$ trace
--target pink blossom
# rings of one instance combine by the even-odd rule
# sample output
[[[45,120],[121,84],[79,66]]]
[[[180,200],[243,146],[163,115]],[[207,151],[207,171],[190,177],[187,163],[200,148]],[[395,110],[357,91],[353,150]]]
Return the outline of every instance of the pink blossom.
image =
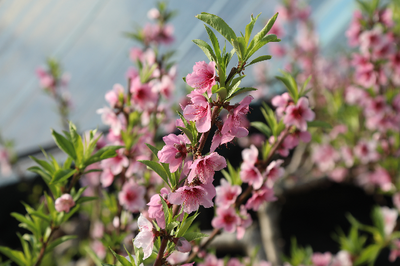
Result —
[[[184,204],[183,207],[184,212],[189,213],[196,211],[199,207],[201,205],[207,208],[213,207],[212,199],[214,198],[216,194],[215,187],[211,183],[207,184],[193,186],[185,186],[181,187],[174,192],[169,195],[169,201],[173,204],[180,205]]]
[[[156,194],[151,197],[150,201],[147,205],[149,206],[148,212],[150,218],[156,219],[157,223],[160,228],[165,228],[165,220],[162,203],[161,200],[160,195],[165,199],[168,197],[169,192],[166,188],[162,188],[159,194]]]
[[[184,253],[177,251],[173,251],[169,257],[168,256],[167,261],[172,265],[176,265],[185,261],[186,261],[189,256],[189,254],[188,252]]]
[[[139,230],[140,230],[139,234],[135,237],[134,242],[135,247],[139,248],[143,248],[144,255],[143,259],[147,259],[152,253],[154,242],[153,226],[151,222],[146,219],[141,213],[138,219],[138,221]]]
[[[389,174],[384,168],[380,167],[378,167],[375,171],[370,174],[369,177],[371,183],[379,186],[382,190],[386,192],[391,190],[394,186],[392,183],[391,178]]]
[[[241,194],[242,190],[240,186],[234,185],[229,184],[225,179],[221,179],[221,185],[217,187],[216,188],[216,197],[215,202],[218,207],[223,208],[227,208],[235,203],[237,196]]]
[[[326,252],[322,254],[318,252],[313,254],[311,259],[314,266],[328,266],[331,260],[332,256],[333,255],[329,252]]]
[[[106,93],[105,97],[106,101],[110,104],[111,108],[114,108],[119,101],[121,94],[123,97],[124,90],[123,86],[120,84],[116,84],[113,86],[113,90],[110,91]]]
[[[193,66],[193,71],[192,73],[187,75],[186,77],[186,81],[188,85],[194,88],[200,93],[208,92],[207,93],[210,98],[212,94],[211,87],[216,84],[215,77],[215,62],[211,61],[207,66],[207,63],[203,61],[200,62],[196,62],[195,66]]]
[[[147,13],[147,16],[149,19],[153,19],[154,20],[159,18],[160,16],[160,14],[159,10],[155,8],[151,8]]]
[[[395,239],[397,240],[393,240],[393,245],[391,249],[391,251],[389,257],[389,261],[394,262],[395,262],[395,261],[399,256],[400,258],[400,239]]]
[[[65,211],[66,213],[69,212],[71,207],[75,206],[75,202],[70,194],[63,194],[62,196],[56,199],[55,204],[55,209],[59,212]]]
[[[178,251],[183,253],[190,252],[192,248],[191,244],[183,237],[181,237],[175,242],[175,246]]]
[[[278,179],[284,175],[285,170],[281,167],[280,168],[281,164],[285,161],[278,159],[280,160],[273,161],[270,163],[266,169],[265,175],[267,179],[267,180],[271,180],[273,182],[277,181]]]
[[[138,185],[131,179],[122,186],[122,190],[118,193],[118,198],[120,205],[121,205],[126,209],[132,212],[138,212],[145,207],[146,201],[145,203],[144,197],[146,190],[143,186]]]
[[[237,238],[238,240],[242,239],[245,233],[245,229],[249,227],[252,223],[253,222],[251,217],[248,213],[245,206],[243,205],[240,206],[240,211],[239,215],[240,221],[239,225],[237,227]]]
[[[3,176],[7,176],[11,174],[12,168],[10,161],[10,155],[7,149],[2,147],[0,147],[0,163],[1,173]]]
[[[259,190],[255,191],[253,191],[252,197],[247,201],[246,205],[245,205],[247,209],[252,209],[255,211],[257,211],[262,203],[275,201],[277,199],[274,195],[274,193],[273,189],[268,187],[264,185]]]
[[[395,228],[398,215],[398,210],[394,209],[391,209],[387,207],[380,207],[380,209],[382,213],[384,224],[384,228],[385,236],[390,236],[394,229]]]
[[[342,250],[340,251],[339,251],[333,259],[331,266],[353,266],[353,262],[352,261],[351,256],[348,251]]]
[[[175,86],[172,78],[168,75],[163,75],[160,82],[158,82],[155,86],[156,90],[162,94],[165,98],[169,99],[175,89]]]
[[[99,239],[103,237],[104,233],[104,224],[100,221],[96,221],[94,224],[93,229],[91,233],[92,238],[99,238]]]
[[[191,142],[183,135],[168,134],[168,136],[164,136],[163,139],[166,145],[158,152],[158,156],[161,163],[169,163],[170,172],[176,172],[186,157],[187,154],[186,145]]]
[[[360,21],[362,18],[362,13],[358,10],[357,9],[354,13],[352,22],[351,23],[347,31],[346,30],[346,35],[349,40],[349,45],[353,47],[359,44],[359,36],[362,30]]]
[[[286,114],[283,121],[287,125],[293,125],[295,126],[302,131],[306,131],[307,129],[307,125],[306,121],[310,121],[314,120],[315,116],[315,114],[309,107],[308,99],[303,97],[301,97],[298,101],[296,105],[292,105],[288,106],[286,110]]]
[[[263,177],[258,169],[255,165],[258,156],[258,152],[257,148],[253,145],[251,145],[249,149],[244,149],[242,152],[243,163],[241,165],[240,178],[241,176],[242,181],[248,183],[254,187],[254,189],[258,189],[262,186],[263,182]]]
[[[230,258],[226,266],[244,266],[244,264],[242,264],[238,258]]]
[[[376,152],[377,144],[374,140],[368,141],[362,140],[358,142],[358,143],[354,148],[354,153],[360,160],[363,164],[367,164],[369,162],[374,162],[378,160],[379,159],[379,155],[377,151]]]
[[[100,181],[102,185],[103,188],[109,187],[113,182],[114,180],[114,175],[111,170],[110,168],[105,168],[102,173],[100,177]]]
[[[298,145],[298,141],[291,137],[291,138],[286,137],[283,140],[280,144],[277,149],[277,153],[284,157],[287,157],[289,154],[289,150],[292,149],[294,144],[297,143]],[[273,145],[275,142],[275,137],[273,136],[272,135],[269,139],[269,143]],[[279,138],[283,136],[281,134]]]
[[[351,148],[347,146],[342,146],[340,151],[342,158],[344,162],[347,167],[351,167],[353,165],[354,161],[353,153]]]
[[[222,259],[218,259],[215,255],[211,254],[207,254],[207,256],[205,258],[203,263],[200,263],[197,265],[202,266],[224,266],[224,261]]]
[[[393,18],[392,20],[393,13],[391,9],[389,8],[384,8],[379,14],[379,21],[384,24],[384,25],[388,27],[392,27],[394,25]]]
[[[336,182],[340,182],[344,181],[344,180],[348,173],[348,169],[343,167],[337,167],[331,171],[328,175],[328,177],[332,180]]]
[[[351,105],[355,105],[356,104],[360,106],[364,106],[366,105],[366,101],[369,97],[368,93],[364,90],[357,87],[351,86],[350,86],[346,88],[345,95],[345,102]]]
[[[90,245],[92,249],[95,253],[100,259],[104,259],[106,255],[106,249],[102,243],[102,242],[98,240],[94,240]]]
[[[158,99],[158,95],[153,91],[151,86],[148,83],[142,84],[140,80],[140,77],[137,77],[131,81],[131,84],[130,91],[132,95],[131,101],[133,105],[139,107],[139,110],[143,111],[146,110],[150,110],[154,108]]]
[[[183,114],[186,119],[190,121],[195,121],[198,132],[203,133],[209,131],[211,127],[211,105],[203,95],[197,91],[192,91],[188,96],[191,100],[191,104],[188,104],[185,108]]]
[[[211,184],[214,179],[213,179],[215,171],[218,171],[226,167],[226,162],[225,158],[221,156],[218,153],[214,152],[209,155],[196,159],[190,167],[191,171],[189,174],[188,179],[189,182],[193,182],[197,178],[204,184]]]
[[[235,209],[231,207],[227,208],[217,208],[216,213],[216,217],[214,217],[211,223],[214,228],[222,228],[226,231],[231,233],[235,231],[237,226],[239,225],[241,221],[237,214],[236,213]]]
[[[327,171],[333,170],[335,166],[335,162],[339,159],[339,155],[335,149],[329,144],[324,144],[320,145],[313,146],[312,159],[317,165],[320,170],[324,172]]]
[[[109,125],[114,135],[119,136],[122,129],[125,127],[126,123],[124,116],[121,114],[117,116],[109,107],[105,107],[97,110],[97,113],[103,115],[101,116],[103,124]]]
[[[214,152],[219,146],[223,144],[228,143],[234,139],[235,137],[235,135],[230,134],[230,132],[223,134],[217,129],[214,134],[211,145],[210,150],[210,152]],[[243,135],[242,137],[244,137]]]
[[[45,89],[49,89],[50,91],[54,93],[55,87],[55,81],[53,76],[47,72],[42,68],[41,69],[40,67],[36,69],[36,73],[39,78],[40,84],[41,87]]]
[[[106,159],[102,161],[101,162],[101,166],[104,168],[102,169],[109,168],[111,172],[113,175],[117,175],[121,173],[124,167],[128,167],[129,163],[129,159],[124,155],[124,149],[120,149],[115,152],[118,154],[114,157]]]
[[[221,134],[223,135],[228,133],[237,137],[243,137],[248,135],[248,131],[247,129],[243,127],[243,118],[249,111],[249,105],[252,101],[253,97],[249,95],[244,98],[240,103],[235,106],[235,108],[229,110],[229,113],[226,120],[223,125],[222,129],[221,130]]]
[[[400,192],[396,192],[398,193],[394,194],[392,200],[393,198],[393,203],[396,208],[400,211]]]

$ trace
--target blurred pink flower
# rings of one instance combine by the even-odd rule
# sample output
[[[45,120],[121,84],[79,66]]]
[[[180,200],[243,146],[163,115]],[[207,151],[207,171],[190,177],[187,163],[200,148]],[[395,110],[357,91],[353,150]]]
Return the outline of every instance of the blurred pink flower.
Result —
[[[144,208],[146,203],[144,199],[145,193],[146,193],[146,189],[142,186],[140,186],[137,184],[131,179],[122,186],[122,190],[118,193],[118,198],[120,205],[121,205],[126,209],[132,212],[138,212]]]
[[[69,212],[71,207],[75,206],[75,202],[70,194],[63,194],[62,196],[56,199],[55,204],[55,209],[59,212],[63,212],[61,211],[68,212]]]

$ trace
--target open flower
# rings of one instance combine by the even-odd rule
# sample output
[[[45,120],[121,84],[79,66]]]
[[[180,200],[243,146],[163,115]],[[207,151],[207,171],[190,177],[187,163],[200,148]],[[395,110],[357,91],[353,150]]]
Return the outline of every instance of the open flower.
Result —
[[[138,219],[138,226],[140,231],[139,234],[135,237],[134,242],[135,247],[139,248],[143,248],[144,255],[143,259],[147,259],[151,254],[153,249],[154,241],[153,227],[152,223],[145,218],[141,213]]]
[[[170,203],[178,205],[184,204],[183,207],[184,212],[189,213],[196,211],[199,207],[201,205],[207,208],[213,207],[213,203],[212,200],[216,194],[214,186],[210,182],[209,184],[194,186],[185,186],[181,187],[174,192],[169,195],[169,199]]]
[[[193,182],[194,179],[197,178],[204,184],[208,184],[213,182],[214,173],[226,167],[226,162],[225,158],[221,156],[218,153],[214,152],[209,155],[196,159],[190,167],[191,171],[189,174],[188,179],[189,182]]]
[[[186,148],[186,144],[188,144],[191,142],[183,135],[170,134],[167,136],[163,136],[163,140],[166,144],[158,153],[159,160],[163,163],[169,163],[170,172],[175,172],[180,166],[186,157],[187,152]]]
[[[233,232],[237,229],[235,228],[240,225],[241,221],[234,208],[230,207],[231,208],[217,208],[217,216],[213,218],[212,222],[212,226],[215,228],[222,228],[226,231],[229,232]]]
[[[187,96],[191,98],[191,104],[188,104],[185,108],[183,114],[186,119],[190,121],[195,121],[198,132],[203,133],[209,131],[211,127],[211,105],[203,95],[197,91],[193,91]]]
[[[210,98],[212,94],[211,88],[214,85],[216,84],[215,77],[215,62],[211,61],[208,65],[206,62],[202,61],[200,62],[196,62],[196,63],[193,67],[193,71],[192,73],[187,75],[186,77],[186,81],[188,85],[194,88],[200,93],[208,92],[207,93]]]
[[[236,185],[230,185],[225,179],[221,179],[221,185],[217,187],[216,188],[216,198],[215,202],[218,207],[223,208],[227,208],[231,206],[231,205],[235,203],[237,197],[242,191],[241,187]]]
[[[138,212],[145,207],[145,202],[144,197],[146,190],[143,186],[140,186],[134,183],[132,179],[123,185],[122,189],[119,193],[118,195],[119,203],[126,209],[132,212]]]
[[[296,105],[292,105],[288,106],[286,110],[286,114],[283,121],[286,125],[293,125],[295,126],[302,131],[306,131],[307,129],[307,125],[306,121],[311,121],[315,118],[315,114],[309,107],[309,103],[307,98],[303,97],[301,97],[298,101]]]

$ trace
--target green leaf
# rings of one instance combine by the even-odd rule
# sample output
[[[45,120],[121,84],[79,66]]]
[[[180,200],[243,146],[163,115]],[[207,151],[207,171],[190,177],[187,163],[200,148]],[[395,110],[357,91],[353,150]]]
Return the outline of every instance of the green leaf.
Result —
[[[114,256],[123,266],[132,266],[132,265],[126,258],[122,256],[117,254],[109,247],[109,248]]]
[[[307,124],[308,127],[317,127],[329,129],[332,129],[332,127],[329,123],[322,121],[315,120],[313,121],[308,121]]]
[[[43,213],[39,211],[35,211],[30,213],[31,216],[35,216],[40,218],[50,224],[51,222],[51,218],[49,217]]]
[[[264,56],[260,56],[253,60],[248,64],[245,66],[247,67],[253,64],[263,61],[269,60],[273,57],[269,55],[262,55]]]
[[[211,47],[205,41],[198,39],[194,39],[196,40],[192,40],[205,54],[210,61],[214,61],[217,62],[216,56],[215,55]],[[186,83],[186,80],[185,81]]]
[[[9,258],[14,262],[20,266],[26,266],[27,264],[26,260],[23,253],[20,251],[16,251],[4,246],[0,246],[0,252],[2,253]]]
[[[253,45],[255,46],[251,46],[252,44],[251,42],[247,50],[247,54],[244,60],[246,61],[257,51],[262,47],[268,43],[271,42],[280,42],[280,38],[279,40],[276,35],[273,34],[267,35],[264,37],[258,42]]]
[[[99,150],[86,161],[84,162],[85,166],[85,167],[96,162],[106,159],[111,158],[116,156],[116,150],[121,149],[119,148],[124,148],[124,146],[108,146],[104,147]]]
[[[155,147],[150,144],[146,143],[146,146],[150,149],[157,159],[158,159],[158,155],[159,149]]]
[[[170,223],[170,219],[173,217],[170,217],[170,212],[167,204],[164,199],[160,194],[159,196],[161,200],[164,214],[165,224],[167,225]]]
[[[29,156],[29,158],[30,158],[36,162],[38,164],[50,174],[52,174],[55,170],[53,166],[54,165],[52,165],[48,162],[47,161],[38,159],[33,156]]]
[[[262,30],[255,35],[252,41],[253,43],[253,40],[255,44],[256,44],[262,40],[268,33],[274,24],[277,18],[278,14],[277,12],[267,23]],[[251,47],[251,44],[250,45]]]
[[[243,57],[244,57],[242,53],[244,53],[244,50],[243,52],[240,44],[237,40],[232,39],[231,43],[235,50],[237,55],[238,55],[239,62],[240,60],[241,62]]]
[[[261,13],[257,15],[256,18],[253,18],[253,15],[251,15],[251,19],[250,23],[246,26],[245,33],[245,41],[246,45],[248,44],[250,39],[251,35],[254,25],[258,18],[261,14]]]
[[[241,75],[243,76],[240,76],[232,80],[232,81],[228,87],[228,91],[233,93],[237,88],[240,84],[241,80],[245,77],[247,76],[245,75]]]
[[[37,174],[41,176],[46,183],[47,184],[51,182],[52,178],[47,172],[43,171],[43,169],[37,166],[34,166],[27,169],[27,170]]]
[[[297,95],[299,94],[296,81],[294,79],[290,74],[284,71],[281,71],[283,75],[283,77],[281,76],[276,76],[276,78],[283,82],[287,89],[289,94],[293,100],[296,105],[299,96]]]
[[[84,151],[83,144],[81,136],[77,133],[75,125],[71,122],[69,124],[70,136],[71,134],[71,140],[75,150],[76,157],[75,161],[77,166],[80,168],[82,167],[81,164],[83,163]]]
[[[158,174],[170,188],[172,188],[171,187],[168,181],[169,179],[169,178],[163,166],[156,162],[147,160],[140,160],[138,161],[143,163]]]
[[[76,173],[78,171],[75,169],[60,169],[55,172],[52,180],[50,183],[50,184],[55,183],[61,183],[65,181],[70,177]]]
[[[186,135],[191,142],[193,144],[194,144],[193,141],[193,136],[192,132],[188,129],[183,127],[177,126],[178,130],[179,129],[186,134]]]
[[[166,228],[167,232],[170,232],[179,225],[179,222],[178,221],[174,221],[170,223],[169,223]]]
[[[370,245],[365,249],[363,250],[359,257],[355,260],[354,265],[362,265],[366,263],[373,263],[376,259],[382,247],[380,245],[372,244],[374,245]]]
[[[52,129],[52,135],[58,147],[72,158],[75,160],[76,160],[76,155],[74,147],[72,143],[63,136],[58,133]]]
[[[84,248],[85,253],[89,255],[89,257],[93,260],[96,265],[97,266],[114,266],[116,265],[105,264],[107,263],[102,263],[102,262],[95,252],[94,252],[87,244]]]
[[[219,32],[219,33],[231,43],[232,39],[235,40],[237,39],[236,35],[234,32],[225,21],[221,18],[215,15],[204,12],[202,12],[202,13],[196,16],[196,17],[209,25]]]
[[[227,101],[238,95],[246,92],[253,91],[257,90],[257,89],[249,87],[242,87],[244,88],[239,88],[234,91],[232,90],[233,91],[232,94],[227,97],[226,100]]]
[[[23,250],[24,254],[24,256],[28,262],[30,262],[32,258],[31,251],[29,247],[29,246],[28,242],[24,239],[22,237],[20,233],[18,232],[17,231],[17,235],[20,240]]]
[[[30,217],[27,217],[18,213],[15,212],[11,213],[11,217],[12,216],[20,222],[22,223],[18,225],[21,227],[27,229],[32,232],[35,236],[39,236],[40,234],[40,228],[38,228],[36,224],[32,221]]]
[[[187,232],[183,237],[188,241],[190,242],[196,240],[201,239],[205,237],[208,237],[209,235],[199,232]]]
[[[257,129],[266,136],[269,137],[273,134],[272,133],[270,129],[265,123],[257,121],[253,122],[251,122],[251,126],[255,127]]]
[[[186,232],[189,228],[195,219],[195,218],[200,214],[196,213],[195,214],[189,217],[185,220],[182,222],[181,226],[177,232],[176,237],[182,237]]]
[[[218,40],[214,33],[210,28],[205,25],[204,26],[206,30],[210,40],[213,46],[215,53],[217,61],[215,62],[221,63],[222,58],[221,57],[221,53]]]
[[[79,198],[76,202],[76,204],[80,204],[86,202],[96,200],[99,198],[97,197],[83,197]]]
[[[62,243],[67,241],[73,239],[77,238],[77,236],[71,235],[65,235],[49,243],[49,244],[46,249],[46,253],[51,252],[54,248]]]

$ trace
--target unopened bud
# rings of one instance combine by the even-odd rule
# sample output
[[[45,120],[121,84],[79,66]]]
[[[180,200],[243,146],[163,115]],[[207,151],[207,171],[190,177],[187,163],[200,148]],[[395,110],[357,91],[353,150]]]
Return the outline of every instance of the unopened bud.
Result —
[[[180,237],[176,242],[176,248],[178,251],[183,253],[190,252],[192,247],[190,243],[183,237]]]

